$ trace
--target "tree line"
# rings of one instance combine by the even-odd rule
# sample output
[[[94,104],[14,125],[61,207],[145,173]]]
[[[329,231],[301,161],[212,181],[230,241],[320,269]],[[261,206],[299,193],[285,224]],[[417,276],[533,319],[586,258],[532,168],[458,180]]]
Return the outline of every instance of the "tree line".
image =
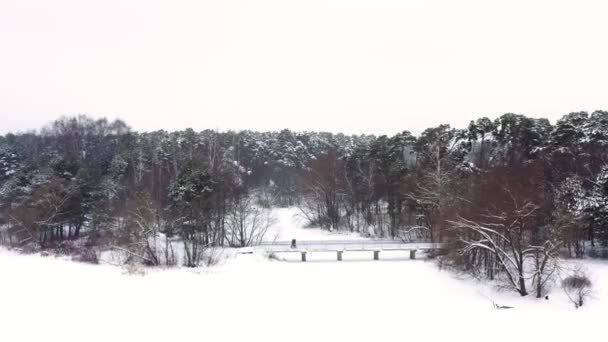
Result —
[[[86,241],[87,246],[115,246],[129,251],[153,265],[177,263],[171,241],[179,241],[185,252],[184,265],[198,266],[207,247],[244,246],[259,242],[270,223],[269,207],[297,206],[311,225],[333,230],[348,230],[368,236],[408,240],[442,242],[450,245],[447,261],[451,265],[491,279],[499,275],[512,279],[509,284],[523,294],[528,291],[520,285],[531,276],[540,285],[543,272],[557,252],[580,258],[608,244],[608,111],[569,113],[556,122],[508,113],[493,120],[485,118],[474,119],[467,128],[455,128],[445,125],[429,128],[416,136],[407,131],[391,136],[353,135],[283,130],[278,132],[226,131],[133,132],[124,122],[78,116],[60,118],[39,131],[0,136],[0,242],[46,248],[67,241]],[[536,270],[528,275],[532,263]]]

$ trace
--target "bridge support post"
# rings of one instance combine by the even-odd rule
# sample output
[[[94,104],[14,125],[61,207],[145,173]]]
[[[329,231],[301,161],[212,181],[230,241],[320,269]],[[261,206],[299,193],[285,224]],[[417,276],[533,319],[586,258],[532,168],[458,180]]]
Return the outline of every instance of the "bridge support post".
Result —
[[[379,255],[380,251],[379,250],[375,250],[373,256],[374,256],[374,260],[379,260]]]
[[[410,259],[414,260],[415,258],[416,260],[416,250],[410,250]]]
[[[301,254],[301,258],[302,262],[306,262],[306,256],[307,252],[306,251],[302,251]]]
[[[343,251],[337,251],[337,261],[342,261],[342,257]]]

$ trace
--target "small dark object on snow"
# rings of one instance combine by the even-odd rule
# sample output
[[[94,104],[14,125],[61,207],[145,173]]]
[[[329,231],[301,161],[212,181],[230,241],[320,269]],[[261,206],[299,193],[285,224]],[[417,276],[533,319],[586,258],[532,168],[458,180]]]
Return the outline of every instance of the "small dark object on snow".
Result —
[[[544,297],[546,298],[544,299],[549,300],[549,296],[548,295]]]
[[[495,303],[493,303],[496,310],[497,309],[511,309],[514,307],[508,306],[504,306],[498,305]]]
[[[296,243],[296,239],[292,239],[291,244],[291,248],[297,248]]]

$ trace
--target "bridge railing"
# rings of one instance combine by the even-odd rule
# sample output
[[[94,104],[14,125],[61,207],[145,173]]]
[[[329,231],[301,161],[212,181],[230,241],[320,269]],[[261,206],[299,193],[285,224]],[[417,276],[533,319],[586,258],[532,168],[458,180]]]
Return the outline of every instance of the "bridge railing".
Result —
[[[406,242],[398,240],[379,240],[296,240],[296,245],[295,250],[326,250],[330,251],[339,250],[388,250],[392,249],[399,250],[424,249],[433,249],[440,248],[442,244],[419,241]],[[269,241],[260,243],[252,247],[263,249],[276,250],[283,249],[287,250],[292,249],[292,241]]]

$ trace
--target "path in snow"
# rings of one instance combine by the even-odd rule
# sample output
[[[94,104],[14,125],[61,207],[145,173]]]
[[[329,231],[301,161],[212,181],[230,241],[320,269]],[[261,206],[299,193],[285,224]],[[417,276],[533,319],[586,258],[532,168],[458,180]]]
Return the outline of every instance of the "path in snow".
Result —
[[[328,230],[317,228],[305,228],[306,220],[302,217],[297,208],[292,207],[290,208],[277,208],[272,210],[276,221],[269,229],[264,239],[266,241],[289,241],[293,239],[302,240],[360,240],[365,239],[357,233],[342,232],[329,232]]]

